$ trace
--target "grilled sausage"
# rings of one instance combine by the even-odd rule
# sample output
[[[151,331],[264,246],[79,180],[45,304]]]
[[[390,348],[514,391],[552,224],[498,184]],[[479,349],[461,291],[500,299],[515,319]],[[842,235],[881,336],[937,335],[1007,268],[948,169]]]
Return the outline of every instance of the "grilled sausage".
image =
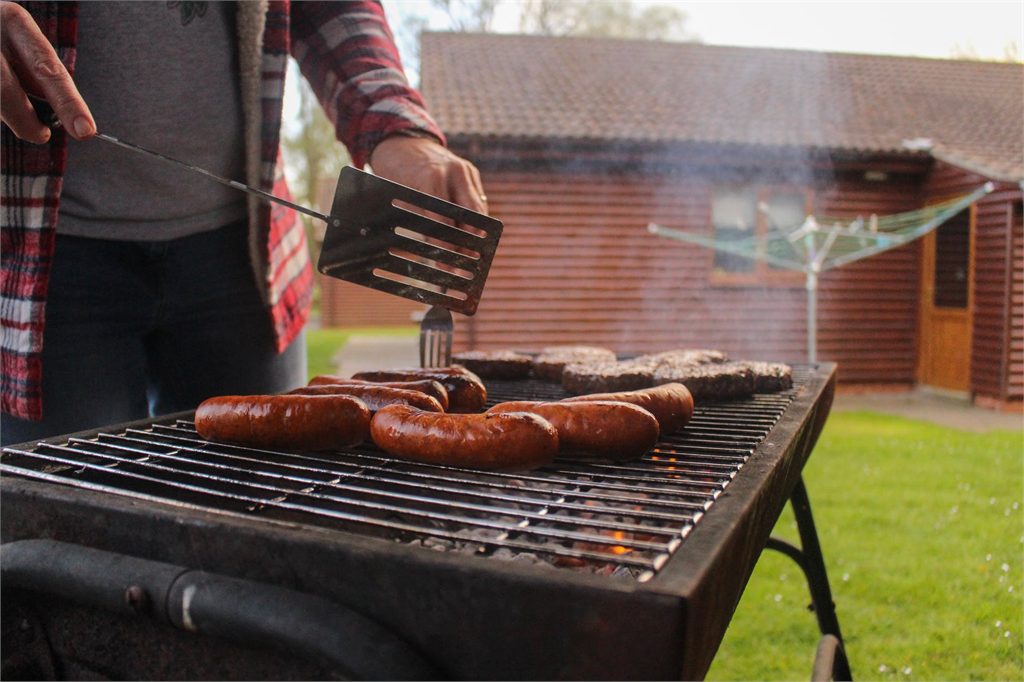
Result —
[[[623,461],[639,458],[648,452],[656,445],[659,435],[659,424],[655,417],[645,409],[625,402],[598,401],[578,402],[558,402],[515,401],[498,404],[489,409],[486,414],[525,412],[539,415],[553,424],[559,434],[559,454],[569,456],[588,456]]]
[[[487,391],[480,378],[459,365],[445,368],[405,368],[358,372],[352,378],[374,381],[408,381],[429,379],[438,381],[447,389],[449,402],[448,411],[454,413],[480,413],[486,405]]]
[[[371,422],[371,435],[375,444],[383,450],[397,457],[425,463],[490,470],[526,470],[550,463],[558,451],[558,433],[548,421],[534,414],[443,414],[427,412],[408,406],[395,405],[383,408],[376,413]]]
[[[332,385],[372,385],[418,391],[436,399],[441,405],[444,411],[448,411],[448,393],[444,386],[435,380],[427,379],[412,381],[385,381],[379,382],[360,379],[346,379],[331,375],[319,375],[310,380],[309,386]]]
[[[198,432],[205,439],[228,442],[247,446],[291,450],[332,450],[354,445],[368,439],[371,415],[368,406],[356,397],[344,395],[281,395],[275,396],[256,395],[252,396],[227,396],[211,398],[200,404],[195,413],[195,425]]]
[[[408,405],[432,412],[444,412],[441,404],[434,398],[422,392],[369,384],[348,385],[342,384],[325,384],[326,385],[300,387],[287,393],[290,395],[348,395],[356,397],[363,401],[372,413],[388,405],[395,404]]]
[[[646,409],[658,420],[662,435],[681,430],[691,419],[694,408],[694,402],[691,393],[684,385],[677,383],[669,383],[641,390],[613,393],[599,393],[566,398],[562,402],[616,401],[630,403]]]

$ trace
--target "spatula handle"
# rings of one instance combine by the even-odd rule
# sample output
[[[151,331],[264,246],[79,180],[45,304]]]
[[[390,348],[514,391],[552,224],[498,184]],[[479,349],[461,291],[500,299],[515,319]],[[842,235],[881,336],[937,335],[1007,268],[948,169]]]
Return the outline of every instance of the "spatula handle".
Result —
[[[220,176],[201,168],[174,159],[106,134],[97,132],[94,137],[135,152],[141,153],[184,169],[198,173],[210,179],[233,188],[256,196],[264,200],[280,204],[299,212],[324,221],[328,224],[336,226],[341,225],[339,220],[278,197],[272,194]],[[29,94],[30,101],[35,109],[37,117],[45,125],[52,128],[59,128],[63,125],[52,108],[46,100]]]
[[[46,126],[52,128],[59,128],[63,125],[59,118],[51,106],[45,99],[29,94],[28,98],[34,109],[38,119]]]

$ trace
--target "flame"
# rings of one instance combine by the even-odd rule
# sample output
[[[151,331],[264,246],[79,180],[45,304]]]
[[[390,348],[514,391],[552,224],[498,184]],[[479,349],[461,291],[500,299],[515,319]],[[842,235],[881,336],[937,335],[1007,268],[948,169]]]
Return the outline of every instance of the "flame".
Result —
[[[633,551],[630,549],[620,545],[610,547],[611,552],[615,554],[623,554]],[[626,540],[626,534],[622,531],[611,531],[611,537],[617,540]]]

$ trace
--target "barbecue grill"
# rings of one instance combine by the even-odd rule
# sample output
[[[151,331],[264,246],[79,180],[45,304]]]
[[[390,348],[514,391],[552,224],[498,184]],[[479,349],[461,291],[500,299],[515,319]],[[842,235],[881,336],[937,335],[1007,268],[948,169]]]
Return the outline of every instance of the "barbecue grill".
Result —
[[[5,448],[1,462],[5,664],[10,671],[69,676],[222,678],[441,677],[480,679],[698,679],[706,673],[761,551],[767,546],[789,553],[807,572],[827,657],[836,655],[836,677],[849,675],[801,472],[829,413],[835,384],[834,364],[794,367],[794,389],[697,407],[686,430],[664,437],[647,457],[628,463],[565,461],[528,473],[489,473],[397,461],[368,445],[333,454],[291,454],[206,442],[197,435],[188,413]],[[566,397],[559,385],[527,380],[488,382],[489,402]],[[769,537],[787,499],[793,499],[803,550]],[[11,641],[20,641],[17,660],[10,660]]]

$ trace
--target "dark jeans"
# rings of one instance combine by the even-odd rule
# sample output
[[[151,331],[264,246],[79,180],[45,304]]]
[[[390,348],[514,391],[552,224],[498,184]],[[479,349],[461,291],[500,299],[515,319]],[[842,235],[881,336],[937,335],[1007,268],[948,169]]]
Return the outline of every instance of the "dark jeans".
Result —
[[[0,414],[0,439],[6,445],[193,408],[207,397],[281,392],[305,384],[306,354],[304,333],[281,354],[277,353],[268,309],[262,304],[249,263],[245,224],[239,224],[166,242],[134,242],[58,236],[47,299],[42,365],[43,419],[37,422]]]

